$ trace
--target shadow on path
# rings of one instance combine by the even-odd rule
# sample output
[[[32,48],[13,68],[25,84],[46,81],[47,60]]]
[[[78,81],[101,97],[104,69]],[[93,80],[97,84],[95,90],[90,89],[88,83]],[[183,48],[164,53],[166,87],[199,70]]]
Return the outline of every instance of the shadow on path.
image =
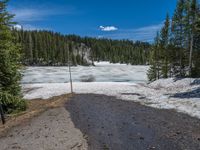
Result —
[[[149,150],[153,149],[166,150],[175,150],[188,149],[193,150],[200,149],[200,120],[196,119],[180,113],[178,113],[172,110],[160,110],[140,105],[140,104],[129,101],[124,101],[111,97],[102,95],[86,94],[79,95],[74,95],[66,104],[66,108],[70,113],[72,120],[77,128],[81,130],[85,136],[88,141],[88,145],[90,150]]]

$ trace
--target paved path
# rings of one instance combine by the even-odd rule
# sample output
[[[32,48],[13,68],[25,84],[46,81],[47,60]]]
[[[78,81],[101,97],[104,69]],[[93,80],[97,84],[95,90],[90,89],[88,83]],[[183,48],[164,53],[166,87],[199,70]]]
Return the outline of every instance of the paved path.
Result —
[[[71,113],[71,117],[76,127],[80,129],[83,133],[87,135],[89,149],[94,150],[110,149],[111,150],[146,150],[150,149],[163,150],[200,150],[200,120],[196,119],[180,113],[170,110],[160,110],[143,106],[137,103],[129,101],[124,101],[111,97],[100,95],[87,94],[85,95],[77,95],[72,98],[68,101],[66,105],[66,109]]]

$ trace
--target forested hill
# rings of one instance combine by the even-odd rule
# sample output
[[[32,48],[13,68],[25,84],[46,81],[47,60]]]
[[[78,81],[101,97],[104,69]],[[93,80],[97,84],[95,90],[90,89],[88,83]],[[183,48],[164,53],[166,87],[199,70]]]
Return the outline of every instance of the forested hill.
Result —
[[[48,31],[35,31],[13,30],[16,37],[16,42],[21,43],[23,52],[23,58],[22,60],[25,65],[40,65],[57,66],[68,65],[68,58],[70,58],[70,62],[74,65],[92,65],[94,61],[109,61],[115,63],[128,63],[136,65],[143,65],[148,63],[149,53],[151,46],[149,43],[141,42],[135,42],[127,40],[119,40],[101,39],[85,37],[82,37],[74,35],[64,35]]]

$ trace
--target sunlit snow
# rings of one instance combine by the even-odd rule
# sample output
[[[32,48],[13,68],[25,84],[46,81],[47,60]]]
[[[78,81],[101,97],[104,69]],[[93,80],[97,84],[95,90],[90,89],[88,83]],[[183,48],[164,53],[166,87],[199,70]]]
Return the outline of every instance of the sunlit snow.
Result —
[[[181,79],[175,80],[171,78],[169,79],[162,79],[154,82],[150,84],[147,84],[147,79],[146,72],[149,68],[146,66],[135,66],[115,64],[101,63],[94,67],[73,67],[73,87],[75,93],[86,93],[103,94],[111,96],[115,96],[120,99],[132,101],[139,102],[144,105],[161,109],[171,109],[188,114],[192,116],[200,118],[200,79]],[[68,76],[68,71],[67,67],[30,67],[25,71],[24,75],[25,75],[22,81],[22,85],[24,93],[24,99],[30,99],[41,98],[46,99],[54,96],[58,96],[63,94],[70,93],[70,88]],[[92,82],[80,82],[83,76],[93,76],[95,80]]]

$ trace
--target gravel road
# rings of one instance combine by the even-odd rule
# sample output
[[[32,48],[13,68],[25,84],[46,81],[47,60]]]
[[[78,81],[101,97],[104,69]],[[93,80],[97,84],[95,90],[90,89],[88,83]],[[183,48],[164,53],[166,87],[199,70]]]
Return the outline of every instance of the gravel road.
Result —
[[[99,95],[88,94],[84,95],[82,94],[80,95],[75,95],[71,100],[67,102],[66,107],[67,111],[70,112],[71,118],[77,128],[81,130],[83,134],[87,134],[88,149],[93,150],[103,150],[101,149],[110,150],[146,150],[150,149],[163,150],[200,150],[200,120],[181,113],[178,113],[172,110],[161,110],[143,106],[135,102],[119,100],[114,97]]]

